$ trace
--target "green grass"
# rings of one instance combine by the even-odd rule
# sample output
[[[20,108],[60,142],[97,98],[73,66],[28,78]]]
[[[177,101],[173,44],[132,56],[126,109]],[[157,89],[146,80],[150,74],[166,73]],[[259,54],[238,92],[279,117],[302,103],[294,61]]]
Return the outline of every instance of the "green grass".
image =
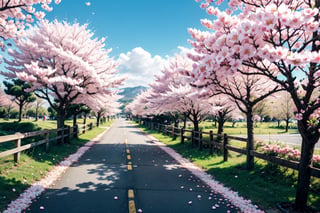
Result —
[[[31,123],[41,128],[42,129],[56,129],[57,127],[56,120],[44,120],[40,119],[37,121],[35,121],[31,119],[24,119],[19,123]],[[18,123],[17,120],[18,119],[11,119],[9,120],[0,118],[0,127],[1,125],[5,125],[8,123]],[[86,124],[93,123],[95,124],[96,123],[96,119],[92,118],[93,119],[88,119],[86,120]],[[65,121],[65,124],[71,126],[73,125],[73,120],[69,120],[71,119]],[[79,125],[83,124],[83,119],[77,119],[77,124]]]
[[[283,124],[282,124],[279,129],[276,122],[256,122],[254,126],[254,133],[257,134],[286,134]],[[244,122],[237,122],[235,126],[236,127],[232,127],[232,123],[230,122],[226,122],[224,126],[224,133],[226,133],[232,135],[246,135],[247,133],[246,123]],[[217,131],[217,127],[214,126],[214,122],[211,122],[205,121],[200,124],[201,129],[203,129],[203,131],[208,131],[213,130],[214,133],[218,132]],[[298,131],[295,124],[290,124],[290,128],[289,129],[288,134],[293,134],[298,133]],[[193,128],[190,125],[189,128]]]
[[[238,192],[242,196],[253,201],[253,203],[257,205],[264,210],[276,208],[276,204],[282,202],[294,202],[295,197],[297,178],[297,171],[292,170],[266,163],[266,161],[258,159],[255,160],[255,167],[253,171],[246,170],[246,157],[237,153],[230,152],[228,162],[223,162],[223,156],[216,153],[210,156],[208,148],[200,151],[196,148],[191,148],[191,143],[187,141],[184,145],[180,143],[180,138],[173,140],[169,137],[158,133],[155,131],[148,130],[142,127],[144,131],[152,135],[162,142],[174,149],[184,157],[190,160],[195,164],[203,168],[217,180],[224,184],[227,187],[229,187]],[[309,195],[309,205],[316,209],[320,209],[320,182],[318,178],[313,178]],[[232,141],[231,145],[244,148],[246,143]]]
[[[40,146],[29,151],[28,154],[22,152],[20,161],[17,165],[13,161],[13,156],[8,156],[4,158],[0,158],[0,210],[5,208],[5,207],[10,201],[15,199],[23,191],[30,186],[30,184],[44,177],[46,173],[55,165],[74,152],[80,147],[84,144],[89,141],[96,136],[104,131],[106,126],[110,126],[113,122],[111,121],[101,125],[100,128],[95,128],[85,134],[79,136],[79,139],[73,139],[70,144],[58,145],[52,145],[48,151],[49,152],[44,152],[44,147]],[[50,125],[54,126],[53,122],[43,121],[50,124],[45,126],[47,129]]]

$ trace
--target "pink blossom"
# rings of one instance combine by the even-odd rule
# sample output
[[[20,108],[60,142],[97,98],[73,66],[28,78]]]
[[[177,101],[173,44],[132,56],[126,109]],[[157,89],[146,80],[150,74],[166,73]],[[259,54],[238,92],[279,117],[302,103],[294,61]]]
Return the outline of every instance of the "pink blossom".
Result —
[[[241,45],[240,54],[243,59],[246,59],[252,57],[256,52],[255,48],[252,45],[248,44],[244,44],[242,47]]]
[[[201,3],[200,8],[203,9],[207,8],[209,5],[209,3]]]

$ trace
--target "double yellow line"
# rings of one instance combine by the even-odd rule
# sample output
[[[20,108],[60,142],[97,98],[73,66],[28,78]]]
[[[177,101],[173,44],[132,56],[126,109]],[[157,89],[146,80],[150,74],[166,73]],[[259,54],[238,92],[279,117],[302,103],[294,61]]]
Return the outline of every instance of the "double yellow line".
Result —
[[[133,169],[132,165],[131,158],[130,150],[128,146],[128,141],[129,140],[125,139],[126,149],[127,156],[128,164],[127,166],[128,170],[132,170]]]
[[[129,189],[128,192],[129,208],[129,213],[136,213],[136,208],[134,198],[134,191],[133,189]],[[126,151],[128,163],[127,167],[128,169],[128,171],[132,171],[133,168],[131,160],[132,159],[131,157],[130,150],[128,146],[128,141],[129,140],[125,139]]]
[[[129,207],[129,213],[136,213],[136,210],[134,198],[134,191],[133,189],[129,189],[128,191]]]

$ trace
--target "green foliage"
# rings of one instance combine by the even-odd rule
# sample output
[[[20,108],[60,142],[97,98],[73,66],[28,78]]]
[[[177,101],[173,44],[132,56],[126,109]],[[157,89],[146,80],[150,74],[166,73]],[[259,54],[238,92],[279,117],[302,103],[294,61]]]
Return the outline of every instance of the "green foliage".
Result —
[[[19,79],[13,79],[12,82],[6,81],[3,82],[6,88],[5,90],[4,90],[6,94],[13,96],[15,98],[15,102],[19,105],[19,121],[21,121],[22,117],[22,110],[23,106],[27,103],[33,102],[37,99],[36,98],[33,93],[27,92],[24,90],[31,88],[32,85],[30,83],[23,81]]]
[[[22,133],[36,131],[41,129],[37,124],[28,122],[27,123],[25,122],[21,123],[17,122],[1,122],[0,125],[0,130],[3,131],[7,132],[7,134],[13,134],[17,132],[21,132]]]
[[[4,90],[6,94],[13,96],[20,102],[32,102],[36,100],[35,95],[34,97],[33,93],[27,92],[24,90],[31,88],[31,84],[26,82],[19,79],[13,79],[12,82],[6,81],[3,82],[6,88],[5,90]]]

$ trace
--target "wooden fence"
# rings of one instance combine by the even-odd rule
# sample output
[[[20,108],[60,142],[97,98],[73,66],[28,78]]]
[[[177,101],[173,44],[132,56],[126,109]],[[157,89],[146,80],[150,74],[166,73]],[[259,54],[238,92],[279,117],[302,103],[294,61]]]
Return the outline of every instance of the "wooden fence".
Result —
[[[192,147],[198,146],[200,151],[205,147],[209,148],[210,154],[213,154],[214,149],[219,149],[223,153],[223,157],[224,161],[228,161],[229,151],[231,151],[242,154],[247,154],[267,161],[284,167],[293,169],[298,171],[299,165],[299,161],[294,161],[288,160],[275,156],[273,156],[258,152],[255,150],[248,150],[237,147],[231,146],[230,143],[231,140],[240,142],[247,143],[247,138],[232,136],[226,135],[228,134],[220,135],[214,134],[212,131],[208,132],[201,131],[201,130],[197,132],[193,130],[178,128],[171,125],[166,125],[152,122],[148,121],[144,121],[143,124],[147,128],[161,132],[174,138],[180,137],[181,143],[185,143],[185,138],[192,142],[191,143]],[[320,169],[314,167],[310,167],[311,175],[315,177],[320,178]]]
[[[58,129],[47,130],[43,130],[31,132],[23,133],[17,133],[12,135],[0,136],[0,144],[5,143],[14,143],[14,148],[0,152],[0,158],[10,155],[14,155],[14,161],[19,163],[21,152],[32,148],[37,146],[44,145],[47,152],[51,143],[49,142],[61,140],[68,142],[72,138],[84,133],[88,130],[92,129],[94,125],[91,123],[85,125],[70,127],[66,127]],[[38,136],[43,138],[35,142],[24,145],[21,144],[22,139],[30,138]],[[51,138],[50,135],[55,135]]]

